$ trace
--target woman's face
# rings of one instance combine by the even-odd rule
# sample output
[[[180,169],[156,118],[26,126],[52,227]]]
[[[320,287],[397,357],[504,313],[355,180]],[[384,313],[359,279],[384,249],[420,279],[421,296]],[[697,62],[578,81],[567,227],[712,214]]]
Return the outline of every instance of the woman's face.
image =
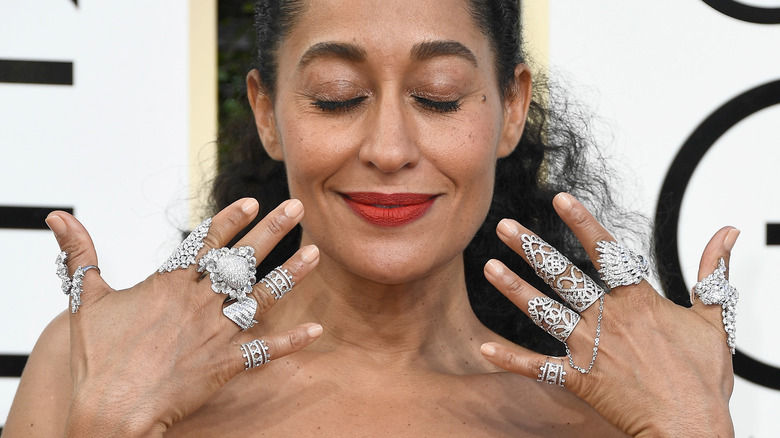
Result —
[[[491,201],[496,160],[512,151],[522,132],[531,80],[521,65],[515,72],[520,83],[514,96],[503,99],[496,80],[490,44],[471,19],[465,1],[441,0],[315,0],[308,3],[279,49],[277,86],[272,100],[257,91],[257,72],[249,74],[249,92],[262,141],[271,156],[286,162],[291,196],[301,200],[307,212],[302,223],[304,242],[318,244],[324,256],[360,276],[383,283],[396,284],[414,280],[451,263],[459,263],[459,256],[484,220]]]

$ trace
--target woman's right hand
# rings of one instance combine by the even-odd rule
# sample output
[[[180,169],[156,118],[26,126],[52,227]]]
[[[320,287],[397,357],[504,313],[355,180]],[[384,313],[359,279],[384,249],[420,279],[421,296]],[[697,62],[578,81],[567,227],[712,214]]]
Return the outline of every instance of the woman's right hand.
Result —
[[[161,436],[170,426],[196,410],[216,391],[246,368],[240,345],[255,339],[265,340],[271,358],[275,359],[302,349],[322,334],[322,327],[312,323],[301,325],[283,333],[261,333],[252,328],[244,331],[222,314],[224,295],[212,292],[209,276],[198,273],[194,264],[185,269],[153,274],[128,290],[115,291],[101,278],[96,269],[87,270],[83,282],[82,304],[77,313],[70,314],[70,362],[73,390],[68,418],[66,436]],[[236,246],[252,246],[258,262],[303,218],[303,207],[299,200],[287,200],[256,225]],[[45,220],[56,236],[61,249],[67,252],[68,276],[80,266],[97,265],[97,256],[89,234],[73,216],[63,212],[54,212]],[[257,215],[259,206],[255,199],[242,199],[225,208],[215,216],[198,257],[202,257],[209,249],[223,247]],[[284,265],[297,283],[317,265],[320,253],[314,245],[300,248]],[[275,299],[260,281],[250,293],[258,302],[256,320],[273,307]]]

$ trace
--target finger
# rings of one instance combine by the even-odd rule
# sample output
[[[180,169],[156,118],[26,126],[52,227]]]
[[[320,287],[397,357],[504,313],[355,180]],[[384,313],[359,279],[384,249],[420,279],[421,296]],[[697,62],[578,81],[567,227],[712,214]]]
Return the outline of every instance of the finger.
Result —
[[[308,322],[283,333],[258,338],[251,330],[239,333],[234,339],[229,350],[231,369],[234,375],[242,371],[255,368],[266,363],[271,360],[275,360],[303,349],[319,338],[323,331],[322,325]]]
[[[211,225],[207,234],[203,241],[204,246],[199,252],[198,256],[200,257],[211,249],[216,249],[224,247],[232,240],[234,236],[251,223],[259,210],[259,204],[254,198],[243,198],[236,201],[222,210],[213,217]]]
[[[265,258],[287,233],[289,232],[299,223],[303,216],[304,210],[302,203],[296,199],[291,199],[284,202],[266,216],[256,225],[242,239],[237,242],[236,247],[247,246],[254,248],[256,257],[258,262]]]
[[[716,270],[722,258],[727,269],[729,265],[731,251],[740,233],[739,230],[733,227],[724,227],[717,232],[710,240],[704,250],[700,262],[697,281],[701,281]],[[700,300],[696,300],[692,290],[691,295],[692,309],[714,325],[720,328],[723,324],[722,317],[722,307],[717,305],[707,305]],[[728,279],[728,268],[724,274]]]
[[[700,262],[697,281],[700,281],[715,270],[717,268],[720,258],[723,258],[727,268],[729,265],[731,251],[741,231],[733,227],[728,226],[721,229],[710,239],[703,252]],[[728,277],[728,270],[726,274]]]
[[[579,201],[569,194],[564,192],[556,194],[553,200],[553,205],[556,211],[561,218],[572,231],[583,247],[586,251],[589,257],[598,270],[601,266],[598,262],[599,254],[596,249],[598,241],[614,241],[615,239],[595,218]]]
[[[543,294],[505,266],[502,262],[492,259],[485,264],[484,271],[485,278],[527,315],[535,324],[560,341],[566,343],[580,322],[581,318],[579,314]],[[580,345],[574,345],[575,350],[579,349]],[[584,333],[589,333],[590,329],[584,329]]]
[[[79,298],[82,303],[95,302],[110,292],[111,289],[100,276],[97,269],[89,269],[84,272],[83,268],[90,266],[98,266],[98,259],[92,239],[83,225],[74,217],[67,212],[55,211],[48,215],[45,221],[47,225],[53,232],[61,250],[67,253],[66,262],[68,269],[68,275],[72,278],[81,267],[83,275],[80,289],[88,289],[90,292]]]
[[[281,266],[269,273],[262,279],[253,286],[251,294],[257,302],[257,307],[255,315],[256,318],[270,310],[276,302],[292,289],[294,285],[302,280],[308,273],[312,271],[319,261],[319,251],[317,247],[313,245],[309,245],[299,249],[296,253]]]
[[[488,361],[501,368],[514,373],[535,379],[541,383],[566,387],[576,393],[581,379],[579,373],[575,372],[568,366],[566,358],[553,357],[545,356],[515,345],[509,346],[494,342],[489,342],[481,345],[481,353]]]
[[[517,253],[522,255],[526,261],[548,285],[577,311],[582,313],[600,298],[605,293],[594,281],[577,267],[567,258],[553,247],[536,235],[512,219],[503,219],[496,228],[500,238]]]

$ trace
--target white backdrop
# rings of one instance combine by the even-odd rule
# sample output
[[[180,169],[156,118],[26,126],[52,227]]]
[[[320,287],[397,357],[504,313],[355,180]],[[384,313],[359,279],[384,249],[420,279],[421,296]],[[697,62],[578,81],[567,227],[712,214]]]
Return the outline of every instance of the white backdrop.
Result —
[[[153,271],[179,239],[177,229],[188,226],[189,167],[188,6],[186,0],[118,2],[51,0],[32,2],[0,0],[0,59],[73,61],[74,85],[66,86],[0,83],[0,206],[71,206],[85,222],[97,244],[103,276],[116,287],[127,287],[139,280],[133,273]],[[652,216],[661,184],[678,149],[699,124],[724,103],[753,87],[780,79],[780,26],[747,23],[720,13],[699,0],[656,0],[652,2],[629,2],[614,0],[579,0],[575,2],[549,1],[550,72],[600,117],[602,142],[619,157],[616,162],[631,182],[626,198],[638,209]],[[780,291],[771,275],[780,262],[780,247],[765,245],[766,223],[780,223],[778,164],[780,160],[780,107],[772,106],[737,124],[716,142],[699,164],[684,197],[679,231],[682,268],[689,285],[693,283],[700,251],[712,232],[729,223],[743,230],[734,252],[731,277],[743,293],[739,309],[738,348],[771,366],[780,367],[780,351],[770,326],[774,309],[768,304]],[[59,283],[53,272],[57,245],[48,231],[0,229],[0,278],[4,279],[0,312],[0,354],[28,354],[44,325],[66,305],[66,297],[57,294]],[[732,403],[738,437],[770,437],[780,432],[780,391],[772,391],[738,378]],[[19,379],[0,378],[0,420],[4,419]],[[780,8],[780,2],[753,0],[749,4]]]
[[[187,189],[189,165],[188,120],[188,5],[186,0],[117,2],[113,1],[81,1],[77,7],[69,0],[23,1],[0,1],[0,60],[73,61],[73,86],[0,83],[0,206],[73,206],[76,215],[82,219],[96,242],[102,274],[114,287],[126,288],[140,280],[137,273],[152,272],[180,239],[176,226],[186,228],[188,211]],[[0,354],[28,354],[45,325],[66,306],[67,297],[58,292],[58,280],[53,274],[58,247],[50,231],[0,229],[0,277],[3,281],[0,309]],[[14,378],[0,378],[0,425],[4,423],[18,380]]]
[[[601,121],[600,138],[619,158],[615,161],[631,183],[625,198],[652,218],[661,186],[674,157],[690,135],[711,113],[732,99],[753,88],[780,79],[780,25],[753,24],[722,14],[700,0],[655,0],[651,2],[630,2],[615,0],[551,1],[550,6],[550,63],[553,76],[566,79],[574,95],[595,111]],[[780,246],[766,245],[766,225],[780,223],[780,105],[773,105],[744,119],[718,139],[698,164],[683,199],[678,230],[681,267],[688,286],[694,284],[701,251],[713,233],[723,225],[733,225],[742,230],[731,262],[731,279],[742,293],[738,311],[737,345],[740,350],[770,366],[780,369],[780,348],[775,331],[775,304],[780,292],[780,285],[774,280],[780,263]],[[731,405],[738,437],[772,437],[780,435],[780,391],[767,389],[738,377]],[[780,0],[753,0],[750,5],[768,8],[780,8]]]

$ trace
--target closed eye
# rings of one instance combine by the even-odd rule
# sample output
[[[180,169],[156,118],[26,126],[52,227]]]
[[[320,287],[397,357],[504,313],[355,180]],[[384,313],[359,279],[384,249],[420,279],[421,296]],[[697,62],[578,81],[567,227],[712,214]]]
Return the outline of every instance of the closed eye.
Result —
[[[324,112],[346,112],[362,104],[367,99],[366,95],[342,101],[320,100],[312,101],[313,106]]]
[[[437,112],[445,113],[454,112],[459,110],[461,106],[460,100],[446,101],[439,101],[433,100],[418,96],[414,96],[415,101],[427,109]]]

